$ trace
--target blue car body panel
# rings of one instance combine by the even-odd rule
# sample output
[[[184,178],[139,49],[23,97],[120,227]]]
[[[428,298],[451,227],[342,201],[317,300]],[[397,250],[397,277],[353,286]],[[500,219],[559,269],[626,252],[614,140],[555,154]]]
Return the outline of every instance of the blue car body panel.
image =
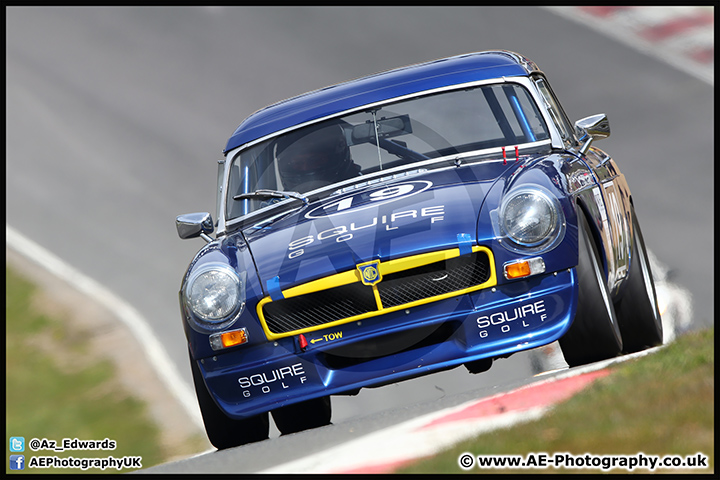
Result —
[[[614,296],[622,296],[623,275],[628,259],[630,191],[613,160],[594,146],[585,154],[549,147],[544,153],[508,155],[503,151],[477,161],[449,163],[330,196],[285,207],[281,216],[259,222],[240,222],[207,245],[194,257],[183,280],[180,303],[192,361],[196,361],[209,392],[226,415],[239,420],[289,404],[329,395],[342,394],[447,369],[476,360],[505,356],[553,342],[569,330],[577,309],[578,211],[586,215],[598,244],[608,282]],[[295,288],[350,274],[369,262],[385,263],[440,252],[451,252],[460,259],[470,258],[479,248],[488,253],[493,273],[487,288],[469,289],[426,302],[410,301],[407,307],[370,314],[275,335],[262,315],[266,306],[286,299]],[[229,139],[225,153],[285,129],[382,101],[467,82],[540,73],[532,62],[512,52],[480,52],[399,69],[312,92],[260,110],[242,123]],[[209,332],[196,327],[182,293],[193,272],[209,264],[223,264],[244,275],[245,304],[228,329],[246,328],[247,343],[218,351],[210,347]],[[524,185],[539,189],[554,197],[565,221],[559,243],[537,254],[508,248],[498,231],[497,212],[504,197]],[[503,275],[504,264],[541,255],[545,271],[525,278],[508,279]],[[389,195],[390,188],[403,195]]]

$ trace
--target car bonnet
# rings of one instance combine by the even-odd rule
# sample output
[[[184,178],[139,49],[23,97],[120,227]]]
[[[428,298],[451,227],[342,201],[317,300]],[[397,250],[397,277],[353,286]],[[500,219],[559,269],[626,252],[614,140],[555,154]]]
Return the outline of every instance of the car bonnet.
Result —
[[[281,290],[313,280],[353,269],[359,264],[374,260],[386,261],[420,253],[453,248],[476,241],[478,214],[490,186],[508,167],[501,162],[490,162],[476,165],[442,170],[357,189],[330,197],[303,207],[294,213],[268,225],[248,228],[243,231],[254,259],[263,288],[268,289],[268,282]]]

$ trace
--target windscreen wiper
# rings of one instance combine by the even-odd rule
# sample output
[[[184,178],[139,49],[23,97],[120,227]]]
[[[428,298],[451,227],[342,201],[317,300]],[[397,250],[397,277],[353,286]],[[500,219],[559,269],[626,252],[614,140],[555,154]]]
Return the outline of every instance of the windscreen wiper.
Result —
[[[278,191],[266,189],[262,189],[249,193],[243,193],[233,197],[234,200],[253,199],[263,198],[278,199],[294,199],[302,202],[305,204],[309,204],[308,199],[297,192]]]

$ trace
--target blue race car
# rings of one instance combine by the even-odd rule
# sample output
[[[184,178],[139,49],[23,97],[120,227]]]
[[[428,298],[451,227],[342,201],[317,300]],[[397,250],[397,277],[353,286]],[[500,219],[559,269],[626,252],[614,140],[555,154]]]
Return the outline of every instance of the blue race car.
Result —
[[[202,237],[207,243],[191,261],[180,290],[180,303],[197,395],[210,443],[220,449],[269,438],[269,412],[282,435],[331,423],[330,395],[356,394],[361,388],[378,386],[464,365],[473,373],[484,372],[496,359],[558,340],[568,365],[574,366],[661,344],[662,328],[651,271],[628,185],[613,159],[590,144],[611,133],[604,113],[570,123],[543,73],[529,59],[510,51],[489,51],[462,55],[389,71],[311,92],[262,109],[246,119],[230,137],[219,164],[216,224],[209,213],[181,215],[176,222],[180,238]]]

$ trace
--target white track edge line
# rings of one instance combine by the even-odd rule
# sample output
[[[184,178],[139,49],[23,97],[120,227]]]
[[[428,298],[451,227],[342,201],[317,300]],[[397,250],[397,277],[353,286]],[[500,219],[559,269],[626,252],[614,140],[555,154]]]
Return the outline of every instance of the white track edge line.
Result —
[[[130,305],[96,281],[66,263],[58,257],[20,233],[6,223],[6,245],[74,288],[95,300],[122,321],[141,346],[151,366],[174,397],[199,429],[204,429],[195,394],[181,377],[162,344],[158,339],[143,316]]]

